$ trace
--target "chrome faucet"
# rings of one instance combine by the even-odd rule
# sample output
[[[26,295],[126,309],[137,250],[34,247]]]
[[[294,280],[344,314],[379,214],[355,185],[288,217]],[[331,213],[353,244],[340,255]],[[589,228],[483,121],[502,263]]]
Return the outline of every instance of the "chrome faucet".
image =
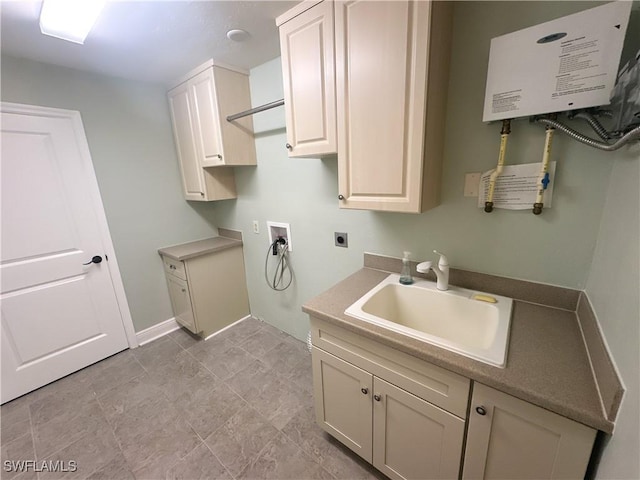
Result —
[[[449,266],[447,257],[443,254],[435,250],[432,251],[440,256],[440,258],[437,266],[434,266],[431,261],[423,262],[417,265],[416,269],[418,273],[427,274],[429,270],[433,270],[437,278],[436,289],[444,291],[448,290],[449,282]]]

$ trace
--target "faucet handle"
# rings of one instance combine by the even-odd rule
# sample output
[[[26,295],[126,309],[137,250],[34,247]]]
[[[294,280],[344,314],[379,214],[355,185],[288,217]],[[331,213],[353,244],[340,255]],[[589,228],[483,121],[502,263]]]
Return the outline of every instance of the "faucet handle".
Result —
[[[417,265],[416,268],[416,272],[424,274],[428,274],[432,267],[432,262],[430,261],[425,261],[427,262],[422,262]]]
[[[441,267],[448,267],[449,265],[448,260],[445,254],[441,253],[434,249],[433,252],[439,255],[440,255],[440,259],[438,263],[438,266]]]

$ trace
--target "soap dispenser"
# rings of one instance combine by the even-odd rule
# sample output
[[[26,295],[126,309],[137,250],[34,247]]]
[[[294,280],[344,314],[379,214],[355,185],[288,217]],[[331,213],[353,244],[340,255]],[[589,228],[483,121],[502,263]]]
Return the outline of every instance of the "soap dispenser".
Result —
[[[399,282],[404,285],[409,285],[415,282],[414,281],[411,275],[411,271],[410,262],[409,258],[412,252],[405,251],[403,252],[402,267]]]

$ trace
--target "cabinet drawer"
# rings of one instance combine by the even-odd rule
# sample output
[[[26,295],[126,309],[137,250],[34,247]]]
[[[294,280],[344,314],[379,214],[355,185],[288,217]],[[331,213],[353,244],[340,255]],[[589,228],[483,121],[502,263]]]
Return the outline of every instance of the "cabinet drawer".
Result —
[[[167,274],[176,276],[186,281],[186,274],[184,262],[176,260],[163,256],[164,267]]]
[[[385,345],[324,321],[311,317],[312,344],[345,360],[377,376],[385,379],[391,383],[461,418],[466,418],[470,386],[470,380],[464,377],[441,368]]]

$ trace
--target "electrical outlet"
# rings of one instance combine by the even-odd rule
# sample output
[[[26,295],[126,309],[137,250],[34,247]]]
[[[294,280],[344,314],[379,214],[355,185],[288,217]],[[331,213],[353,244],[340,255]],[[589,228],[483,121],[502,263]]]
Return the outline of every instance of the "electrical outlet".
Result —
[[[335,246],[347,248],[348,246],[348,233],[344,232],[334,232],[334,238]]]
[[[253,222],[253,233],[255,234],[259,234],[259,221],[255,220]]]

